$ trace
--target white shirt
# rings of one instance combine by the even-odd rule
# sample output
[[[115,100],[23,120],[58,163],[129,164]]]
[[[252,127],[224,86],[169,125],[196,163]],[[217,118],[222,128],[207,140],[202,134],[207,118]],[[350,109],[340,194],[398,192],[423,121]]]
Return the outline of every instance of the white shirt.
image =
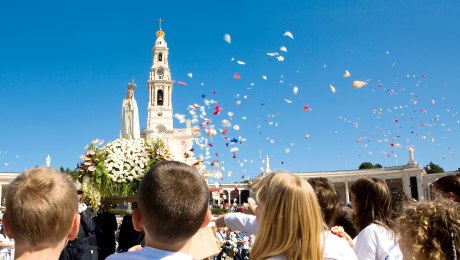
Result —
[[[404,259],[398,245],[396,242],[392,232],[380,225],[376,224],[371,224],[363,229],[358,235],[355,239],[355,252],[360,260],[393,260]]]
[[[136,251],[110,255],[106,260],[138,260],[151,259],[174,260],[192,260],[191,256],[184,253],[167,251],[154,248],[150,247],[145,247],[140,250]]]
[[[324,248],[323,255],[323,259],[328,260],[356,260],[358,259],[346,240],[334,235],[329,231],[324,231],[321,237]],[[258,224],[255,216],[239,213],[229,213],[224,216],[224,221],[226,225],[229,229],[247,232],[247,233],[256,234],[258,229]],[[278,256],[275,256],[269,259],[284,259],[282,254]]]

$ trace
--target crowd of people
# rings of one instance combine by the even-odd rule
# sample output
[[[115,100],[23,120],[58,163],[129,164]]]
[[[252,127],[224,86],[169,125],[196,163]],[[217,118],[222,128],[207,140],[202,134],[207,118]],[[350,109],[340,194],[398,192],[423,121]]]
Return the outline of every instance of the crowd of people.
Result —
[[[300,259],[318,260],[326,259],[459,259],[460,241],[460,174],[444,176],[432,183],[433,200],[417,202],[396,190],[390,190],[384,180],[368,177],[359,179],[350,186],[351,204],[347,205],[342,204],[339,195],[330,181],[324,178],[313,178],[306,180],[289,173],[271,173],[256,182],[250,187],[255,191],[257,204],[251,203],[247,213],[233,212],[215,217],[217,239],[222,243],[222,252],[213,259]],[[133,203],[132,215],[124,216],[117,251],[114,242],[117,223],[113,214],[103,210],[95,217],[85,205],[79,202],[80,191],[68,176],[50,168],[33,168],[18,176],[8,187],[1,231],[4,236],[14,240],[14,259],[107,259],[111,260],[146,259],[194,259],[190,244],[198,230],[207,226],[213,219],[209,207],[209,191],[204,179],[194,168],[179,162],[170,161],[157,164],[149,170],[141,181],[137,195],[137,204]],[[129,242],[125,241],[120,237],[129,237]]]

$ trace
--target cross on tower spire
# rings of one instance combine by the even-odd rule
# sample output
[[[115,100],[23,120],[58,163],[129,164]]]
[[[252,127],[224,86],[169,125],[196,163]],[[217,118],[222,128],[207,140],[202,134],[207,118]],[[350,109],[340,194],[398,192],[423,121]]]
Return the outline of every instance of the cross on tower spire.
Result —
[[[165,21],[161,19],[161,16],[159,20],[158,19],[159,25],[159,29],[162,30],[161,26],[162,22],[163,22]]]

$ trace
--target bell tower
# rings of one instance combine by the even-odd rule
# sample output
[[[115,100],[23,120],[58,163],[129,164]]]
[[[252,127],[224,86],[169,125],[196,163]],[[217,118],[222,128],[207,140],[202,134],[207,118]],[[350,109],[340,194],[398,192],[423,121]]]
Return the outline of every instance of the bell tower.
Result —
[[[152,65],[150,72],[148,83],[148,108],[147,127],[145,133],[148,136],[155,136],[173,132],[173,117],[172,94],[172,89],[173,83],[171,79],[171,74],[168,62],[168,48],[165,39],[165,34],[161,27],[162,21],[160,17],[159,22],[159,29],[156,33],[156,39],[155,44],[152,50]]]

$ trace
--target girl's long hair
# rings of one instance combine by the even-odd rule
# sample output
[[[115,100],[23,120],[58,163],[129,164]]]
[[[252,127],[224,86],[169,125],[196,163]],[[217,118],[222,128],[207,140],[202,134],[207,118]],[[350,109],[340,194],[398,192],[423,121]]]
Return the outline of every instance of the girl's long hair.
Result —
[[[390,230],[392,229],[393,223],[390,217],[391,215],[390,205],[391,201],[391,195],[387,185],[382,179],[367,177],[365,178],[361,178],[351,185],[350,189],[355,198],[352,206],[355,210],[356,214],[357,225],[360,231],[372,223],[378,224]]]
[[[323,221],[319,205],[313,189],[308,182],[297,176],[287,173],[277,173],[269,175],[257,183],[257,198],[262,208],[260,217],[258,216],[259,227],[254,245],[251,251],[251,259],[265,259],[272,256],[283,255],[288,259],[303,260],[320,260],[323,256],[323,250],[321,241],[321,237],[323,229]]]

